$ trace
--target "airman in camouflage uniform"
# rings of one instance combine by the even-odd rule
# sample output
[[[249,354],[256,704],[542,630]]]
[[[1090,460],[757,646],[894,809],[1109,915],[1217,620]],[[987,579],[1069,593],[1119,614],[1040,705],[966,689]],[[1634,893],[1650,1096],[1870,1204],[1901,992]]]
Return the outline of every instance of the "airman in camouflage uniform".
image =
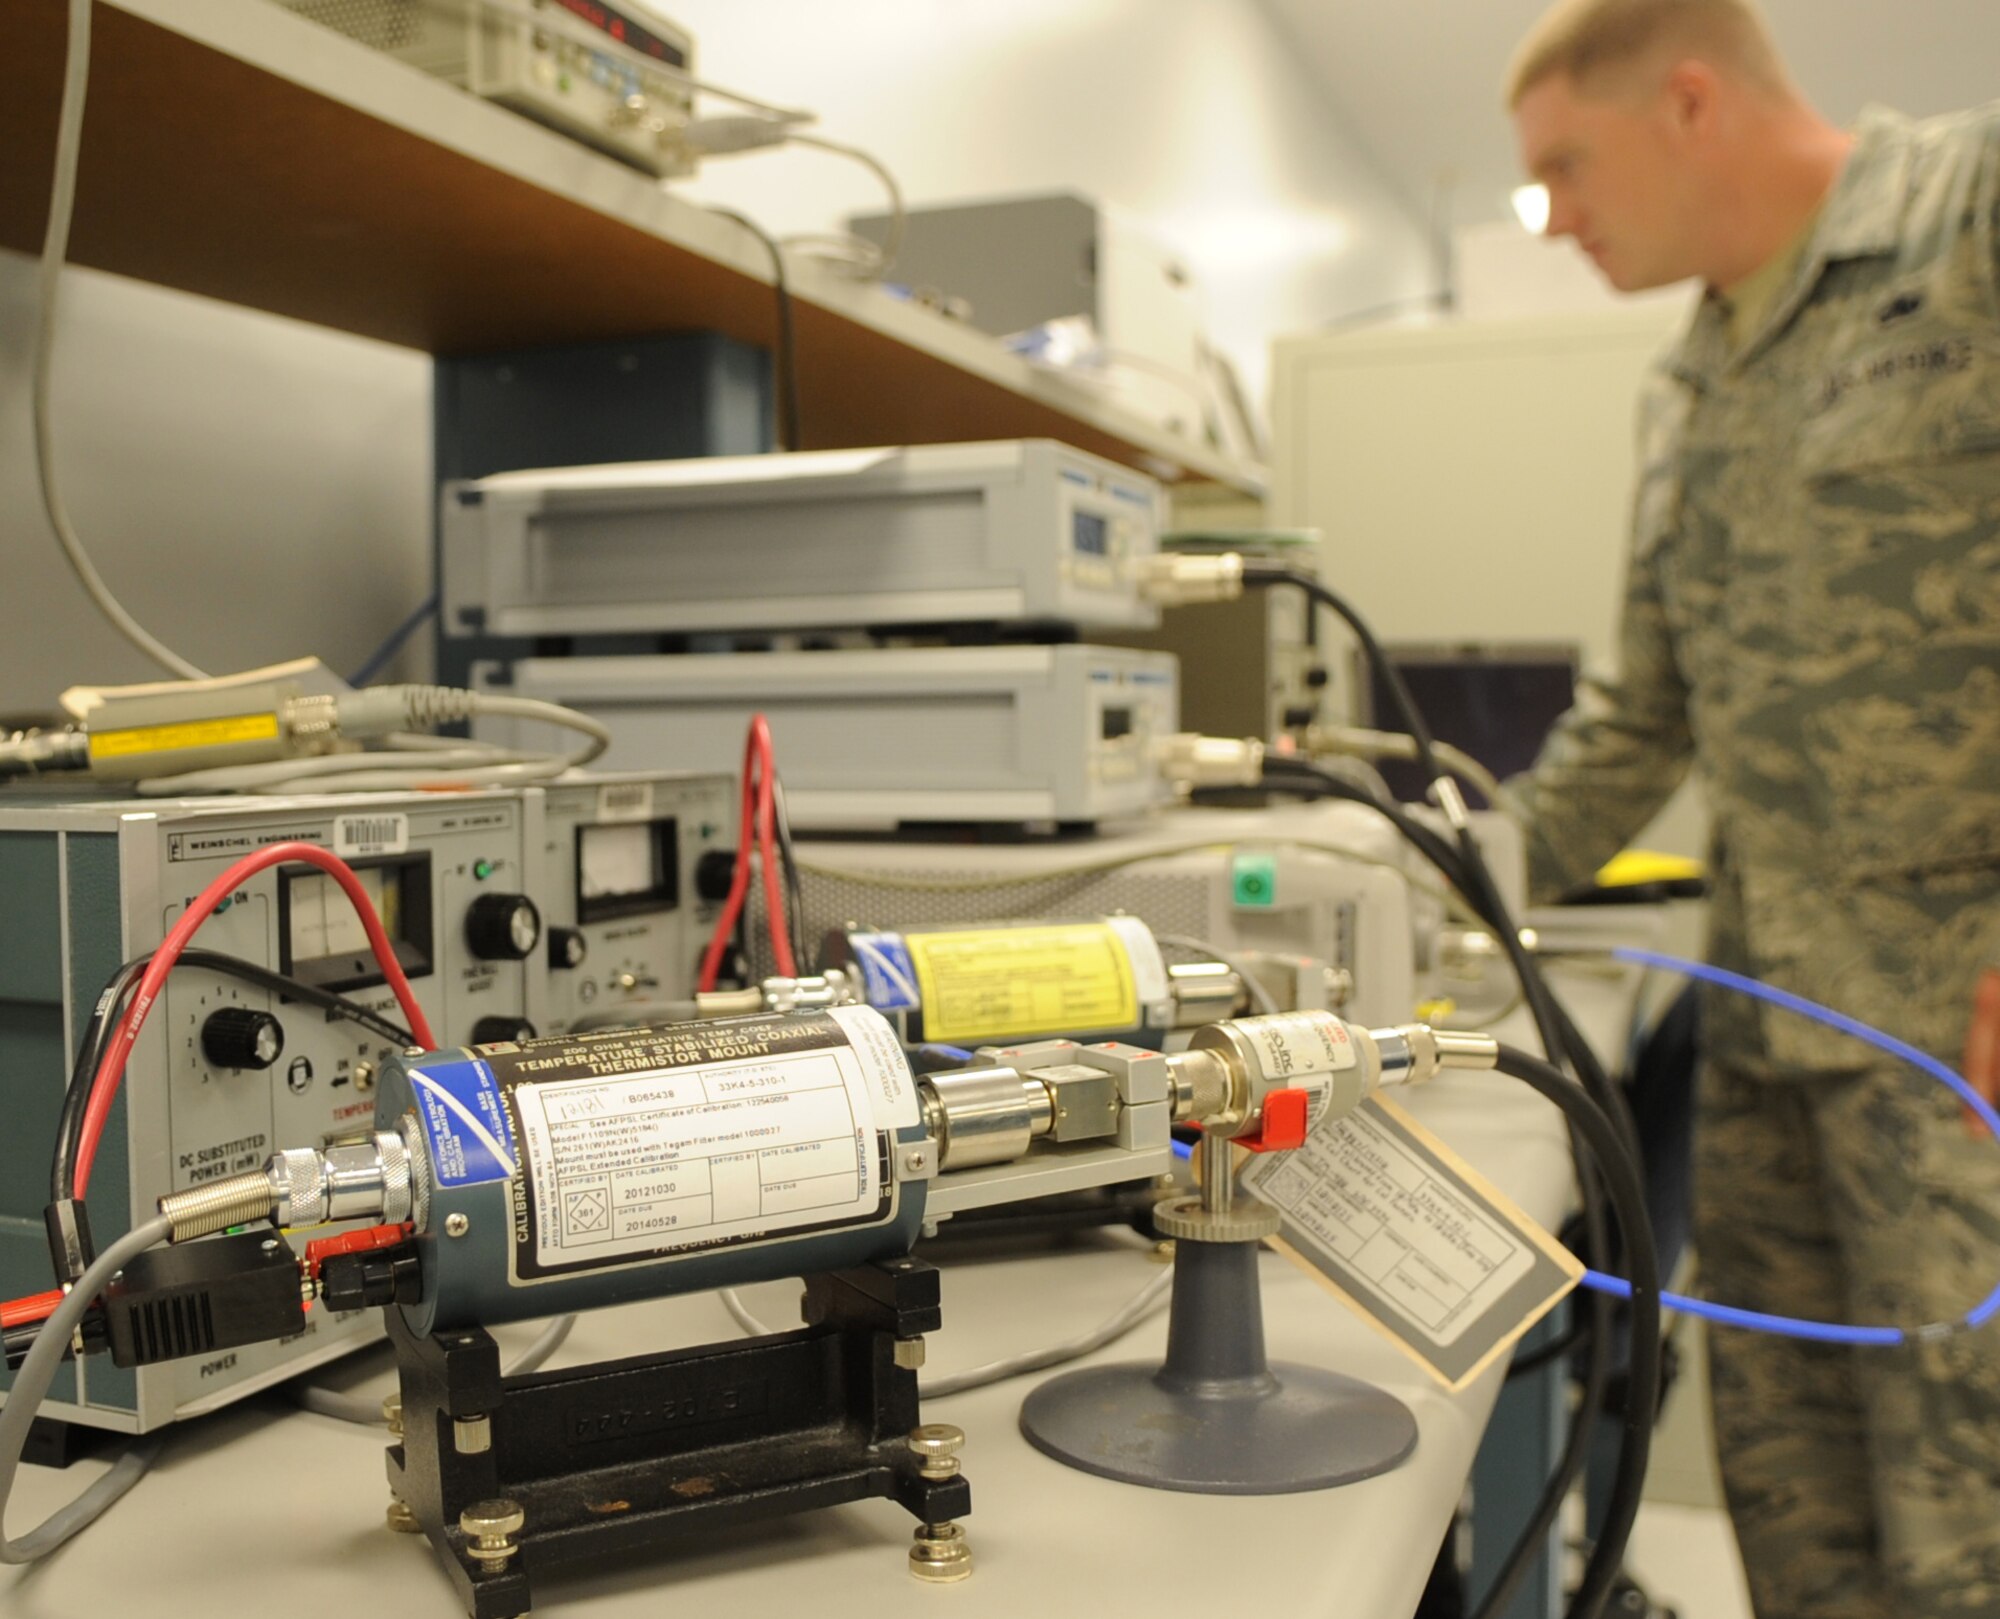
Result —
[[[1712,960],[1847,1011],[1951,1062],[1960,1056],[1981,965],[2000,960],[2000,107],[1919,124],[1872,110],[1759,320],[1733,332],[1729,299],[1711,290],[1641,403],[1641,476],[1616,680],[1588,686],[1520,789],[1534,827],[1534,882],[1543,894],[1577,885],[1646,823],[1693,766],[1714,811]],[[1956,1320],[2000,1283],[2000,1144],[1969,1132],[1950,1093],[1843,1036],[1760,1004],[1718,994],[1705,1003],[1695,1192],[1697,1253],[1710,1297],[1808,1319],[1906,1325]],[[2000,1325],[1913,1348],[1853,1350],[1716,1329],[1710,1337],[1717,1435],[1727,1493],[1759,1619],[1900,1619],[2000,1614]]]

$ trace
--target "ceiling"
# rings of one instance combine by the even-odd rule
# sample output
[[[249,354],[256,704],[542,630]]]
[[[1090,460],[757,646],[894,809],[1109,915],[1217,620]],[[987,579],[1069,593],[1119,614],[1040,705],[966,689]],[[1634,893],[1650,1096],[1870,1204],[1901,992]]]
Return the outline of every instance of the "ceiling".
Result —
[[[1417,214],[1463,225],[1506,216],[1508,191],[1519,182],[1508,123],[1499,107],[1500,86],[1511,51],[1549,0],[1261,0],[1292,37],[1328,91],[1333,114],[1374,157]],[[1829,116],[1846,123],[1868,102],[1882,102],[1918,116],[1976,105],[2000,92],[1992,66],[2000,57],[2000,3],[1979,0],[1765,0],[1765,11],[1803,89]]]

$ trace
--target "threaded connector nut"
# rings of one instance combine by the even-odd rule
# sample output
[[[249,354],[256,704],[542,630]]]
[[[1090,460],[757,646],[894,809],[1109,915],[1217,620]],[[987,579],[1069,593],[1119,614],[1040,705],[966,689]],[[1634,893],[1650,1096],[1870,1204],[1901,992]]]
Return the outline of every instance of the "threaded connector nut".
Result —
[[[322,1153],[312,1148],[294,1148],[278,1152],[267,1162],[265,1174],[272,1199],[275,1222],[282,1227],[319,1224],[324,1220],[327,1200],[326,1177]]]

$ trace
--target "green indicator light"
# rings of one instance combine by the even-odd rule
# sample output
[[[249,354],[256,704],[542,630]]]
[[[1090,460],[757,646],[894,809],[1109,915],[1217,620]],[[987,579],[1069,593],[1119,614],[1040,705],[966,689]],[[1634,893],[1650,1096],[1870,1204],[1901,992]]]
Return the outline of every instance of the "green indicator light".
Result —
[[[1233,900],[1238,907],[1267,908],[1275,905],[1275,858],[1269,853],[1240,852],[1234,856],[1232,867]]]
[[[473,874],[477,880],[484,881],[492,875],[494,868],[492,862],[484,859],[476,860],[473,866]]]

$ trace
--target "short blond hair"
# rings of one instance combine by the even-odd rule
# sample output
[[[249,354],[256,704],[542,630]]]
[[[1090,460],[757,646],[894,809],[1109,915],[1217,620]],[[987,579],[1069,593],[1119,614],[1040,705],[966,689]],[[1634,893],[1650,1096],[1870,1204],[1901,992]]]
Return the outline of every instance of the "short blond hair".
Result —
[[[1579,85],[1670,52],[1731,69],[1768,90],[1787,90],[1791,83],[1769,28],[1754,0],[1557,0],[1518,48],[1507,75],[1506,104],[1511,110],[1534,86],[1560,73]]]

